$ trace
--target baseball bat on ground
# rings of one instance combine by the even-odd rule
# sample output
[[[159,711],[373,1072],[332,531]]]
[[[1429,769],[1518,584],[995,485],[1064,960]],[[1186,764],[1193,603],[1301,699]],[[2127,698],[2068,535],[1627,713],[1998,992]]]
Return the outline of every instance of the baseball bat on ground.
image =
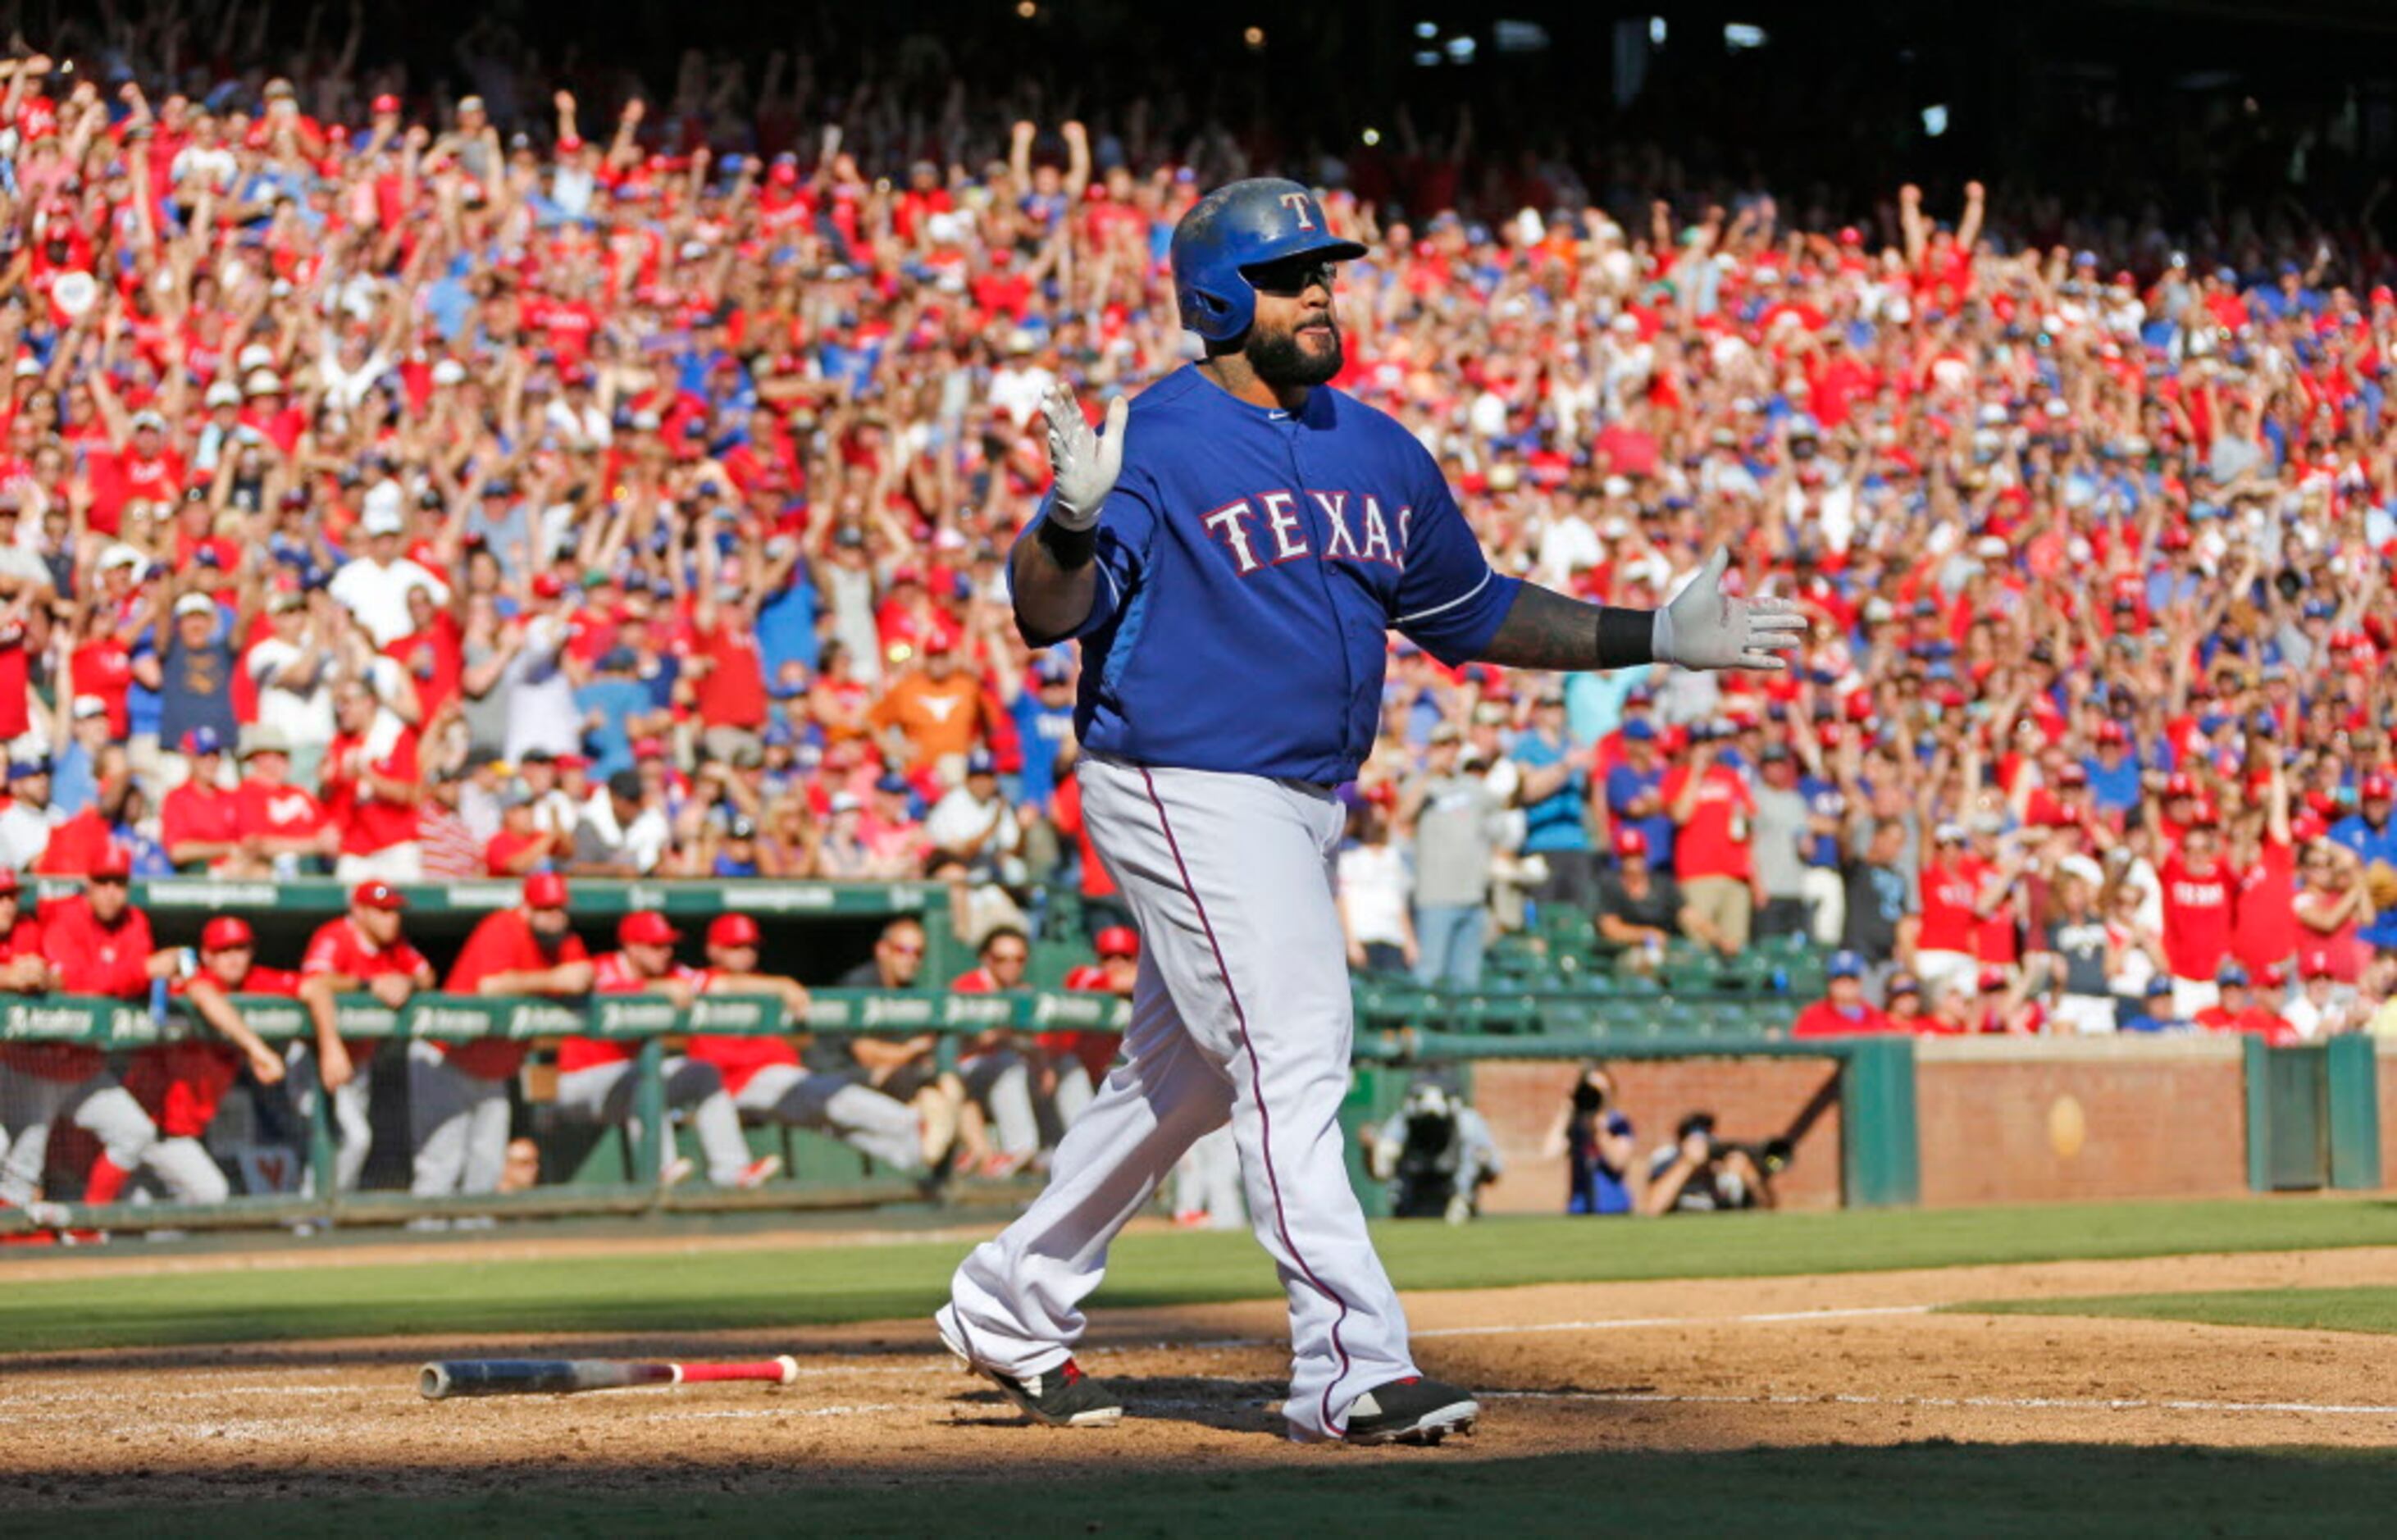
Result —
[[[681,1363],[605,1359],[562,1360],[514,1359],[453,1360],[426,1363],[420,1372],[419,1390],[426,1399],[509,1395],[556,1394],[649,1386],[742,1381],[791,1385],[797,1377],[797,1363],[790,1356],[757,1361]]]

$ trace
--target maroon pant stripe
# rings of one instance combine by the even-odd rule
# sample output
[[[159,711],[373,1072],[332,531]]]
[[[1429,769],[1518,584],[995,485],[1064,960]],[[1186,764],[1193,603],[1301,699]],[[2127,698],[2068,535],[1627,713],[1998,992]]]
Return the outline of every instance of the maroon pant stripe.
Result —
[[[1250,1055],[1252,1087],[1261,1120],[1261,1147],[1276,1212],[1277,1228],[1285,1245],[1308,1282],[1334,1303],[1338,1312],[1330,1332],[1342,1369],[1339,1376],[1323,1389],[1321,1406],[1323,1426],[1335,1437],[1345,1433],[1345,1428],[1334,1426],[1330,1405],[1331,1390],[1349,1374],[1352,1364],[1340,1334],[1340,1325],[1350,1312],[1345,1299],[1319,1278],[1299,1251],[1290,1231],[1271,1150],[1270,1112],[1262,1090],[1257,1051],[1247,1027],[1244,1011],[1215,932],[1185,861],[1149,770],[1141,769],[1145,788],[1176,865],[1183,889],[1194,905],[1221,974],[1241,1039]]]

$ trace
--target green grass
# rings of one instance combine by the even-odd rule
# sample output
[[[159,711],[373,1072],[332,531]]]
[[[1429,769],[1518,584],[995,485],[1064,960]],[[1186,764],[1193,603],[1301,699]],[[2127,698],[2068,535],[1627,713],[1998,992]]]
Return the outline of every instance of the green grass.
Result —
[[[505,1333],[538,1331],[681,1333],[744,1327],[820,1325],[926,1315],[943,1297],[962,1244],[931,1242],[492,1262],[461,1245],[456,1258],[418,1264],[45,1280],[36,1262],[0,1276],[0,1350],[29,1351],[393,1334]],[[1435,1224],[1381,1223],[1376,1242],[1402,1289],[1424,1290],[1691,1277],[1749,1277],[2016,1262],[2397,1244],[2397,1206],[2383,1199],[2093,1204],[1972,1210],[1696,1216],[1653,1222],[1527,1218],[1487,1221],[1461,1230]],[[1130,1237],[1118,1245],[1101,1306],[1158,1306],[1273,1297],[1279,1290],[1264,1254],[1245,1234],[1158,1234]]]
[[[2209,1292],[1988,1302],[1952,1306],[1960,1312],[2104,1317],[2185,1321],[2206,1324],[2386,1333],[2397,1333],[2397,1286]]]
[[[495,1471],[491,1495],[456,1499],[359,1496],[294,1502],[75,1509],[66,1527],[81,1536],[231,1533],[253,1540],[338,1533],[354,1540],[427,1533],[787,1534],[1164,1535],[1273,1532],[1376,1536],[1573,1533],[1824,1536],[1963,1534],[2033,1539],[2164,1534],[2319,1537],[2384,1533],[2397,1505],[2397,1460],[2382,1453],[1931,1443],[1884,1448],[1819,1448],[1699,1453],[1596,1453],[1486,1461],[1452,1450],[1359,1459],[1349,1468],[1273,1468],[1200,1473],[1150,1470],[963,1483],[924,1477],[855,1484],[797,1473],[798,1493],[691,1492],[687,1469],[669,1472],[675,1492],[603,1494],[536,1488]],[[961,1498],[972,1507],[961,1530]]]

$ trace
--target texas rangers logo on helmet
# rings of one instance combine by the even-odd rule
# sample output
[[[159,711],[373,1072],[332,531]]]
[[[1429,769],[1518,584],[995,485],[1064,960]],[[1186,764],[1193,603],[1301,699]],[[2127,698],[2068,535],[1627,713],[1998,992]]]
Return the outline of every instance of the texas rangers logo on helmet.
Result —
[[[1292,192],[1281,195],[1279,201],[1292,211],[1296,220],[1297,228],[1301,231],[1313,231],[1318,228],[1313,216],[1313,207],[1311,198],[1304,192]]]

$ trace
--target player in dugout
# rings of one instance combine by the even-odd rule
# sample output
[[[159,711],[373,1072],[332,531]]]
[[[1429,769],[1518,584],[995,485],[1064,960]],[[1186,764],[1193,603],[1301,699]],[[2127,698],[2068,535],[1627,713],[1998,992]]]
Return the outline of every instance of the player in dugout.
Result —
[[[913,1173],[936,1170],[956,1137],[954,1108],[946,1100],[931,1099],[932,1117],[866,1084],[862,1075],[810,1071],[803,1064],[798,1043],[787,1036],[702,1034],[690,1038],[688,1056],[716,1068],[738,1110],[753,1118],[824,1132],[898,1171]],[[786,1021],[795,1030],[805,1024],[810,998],[797,980],[758,971],[760,930],[753,917],[733,911],[712,920],[704,938],[707,966],[698,971],[698,995],[767,995],[780,998]]]
[[[667,1107],[687,1110],[714,1185],[743,1189],[757,1188],[782,1169],[780,1155],[752,1158],[733,1103],[716,1065],[694,1056],[668,1055],[662,1065]],[[676,960],[674,950],[683,933],[656,910],[637,910],[624,916],[618,925],[619,948],[591,960],[591,990],[597,994],[657,994],[686,1009],[706,981],[701,971]],[[600,1123],[635,1126],[633,1107],[638,1044],[628,1040],[573,1035],[559,1044],[557,1100],[559,1110]],[[678,1155],[670,1160],[663,1177],[669,1185],[690,1174],[690,1162]]]
[[[388,881],[368,878],[352,888],[347,913],[318,928],[302,954],[300,997],[310,1011],[315,1038],[295,1044],[288,1060],[300,1116],[313,1118],[318,1087],[330,1095],[336,1138],[337,1190],[355,1189],[371,1148],[370,1105],[375,1039],[344,1040],[338,1032],[337,995],[365,991],[388,1009],[398,1010],[417,992],[434,987],[433,965],[401,934],[406,898]]]
[[[190,1146],[181,1162],[196,1175],[204,1169],[215,1178],[211,1194],[199,1201],[221,1201],[231,1194],[222,1175],[199,1144],[245,1065],[261,1087],[282,1082],[286,1062],[252,1030],[230,997],[239,994],[296,998],[301,978],[296,971],[257,964],[254,932],[241,917],[220,915],[203,927],[195,960],[188,957],[170,987],[214,1034],[211,1038],[190,1039],[138,1051],[127,1073],[126,1085],[156,1125],[163,1139]]]

